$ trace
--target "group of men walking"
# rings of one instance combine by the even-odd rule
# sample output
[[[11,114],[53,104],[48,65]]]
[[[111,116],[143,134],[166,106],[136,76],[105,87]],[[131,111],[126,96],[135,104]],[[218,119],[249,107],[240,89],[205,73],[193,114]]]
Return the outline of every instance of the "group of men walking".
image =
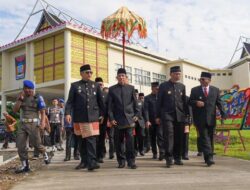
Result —
[[[152,93],[144,98],[144,94],[139,94],[132,85],[128,84],[128,80],[125,68],[118,69],[116,78],[118,83],[108,88],[104,88],[102,79],[99,77],[94,81],[91,80],[92,73],[90,65],[86,64],[80,67],[81,80],[71,84],[68,98],[65,109],[65,123],[72,123],[74,132],[77,138],[81,160],[76,169],[81,169],[86,168],[90,171],[100,168],[99,163],[103,162],[105,146],[106,131],[110,141],[109,158],[113,159],[115,150],[119,169],[127,166],[132,169],[138,168],[135,161],[138,153],[143,156],[148,149],[149,140],[151,143],[153,159],[166,160],[166,165],[169,169],[173,164],[179,165],[183,165],[182,159],[187,157],[184,150],[186,130],[191,123],[191,114],[200,138],[200,146],[204,156],[205,163],[210,166],[214,163],[213,159],[212,144],[215,126],[216,106],[219,108],[223,119],[226,117],[219,94],[219,89],[210,85],[211,79],[211,74],[206,72],[201,72],[200,86],[194,87],[191,91],[190,99],[186,94],[185,85],[179,82],[181,75],[181,71],[179,66],[170,67],[170,80],[162,83],[154,82],[151,85]],[[14,109],[17,111],[23,103],[30,98],[29,92],[24,95],[20,95]],[[36,118],[39,111],[42,115],[44,107],[40,98],[38,97],[39,102],[34,109],[28,111],[36,113],[34,117]],[[37,136],[29,132],[28,126],[34,124],[26,122],[24,115],[21,129],[25,131],[25,133],[37,138]],[[19,146],[19,153],[21,161],[27,161],[27,156],[22,155],[23,147]],[[39,142],[35,142],[35,146],[44,154],[46,159],[46,153],[40,145]],[[20,132],[18,136],[19,141],[24,138]],[[27,85],[24,85],[24,92],[26,92]],[[41,127],[43,124],[43,117],[41,117]]]

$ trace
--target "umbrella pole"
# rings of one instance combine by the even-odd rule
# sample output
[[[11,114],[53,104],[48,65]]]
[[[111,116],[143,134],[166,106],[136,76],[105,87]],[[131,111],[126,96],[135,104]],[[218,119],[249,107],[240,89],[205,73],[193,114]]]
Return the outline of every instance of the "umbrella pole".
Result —
[[[123,68],[125,68],[125,33],[123,33],[122,41],[123,49]]]

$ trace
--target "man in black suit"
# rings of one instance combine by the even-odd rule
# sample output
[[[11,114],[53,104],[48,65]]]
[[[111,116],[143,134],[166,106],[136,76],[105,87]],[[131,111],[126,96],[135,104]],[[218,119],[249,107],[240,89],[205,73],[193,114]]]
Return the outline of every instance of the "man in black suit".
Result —
[[[159,82],[152,82],[151,85],[151,90],[152,90],[151,94],[147,95],[145,98],[144,104],[145,110],[146,129],[149,129],[149,133],[152,150],[153,155],[153,159],[157,159],[157,147],[158,145],[159,153],[159,159],[160,161],[164,159],[165,151],[164,145],[163,134],[162,126],[157,124],[156,125],[157,109],[157,99],[159,88]]]
[[[139,119],[139,110],[134,90],[134,86],[127,84],[127,80],[126,69],[120,68],[117,73],[118,84],[114,85],[109,88],[108,105],[108,109],[109,119],[112,125],[115,126],[115,139],[116,153],[118,164],[118,168],[125,168],[125,160],[127,160],[128,166],[132,169],[136,169],[134,149],[134,145],[133,132],[135,126],[135,122]],[[126,139],[126,155],[125,152],[125,147],[124,145]]]
[[[159,90],[157,104],[157,117],[156,122],[159,126],[161,124],[163,128],[163,133],[165,144],[165,149],[166,165],[168,168],[171,167],[174,158],[174,164],[179,165],[183,165],[183,162],[181,161],[182,151],[182,144],[187,110],[186,93],[185,86],[181,83],[178,82],[181,76],[181,70],[179,66],[175,66],[170,68],[170,80],[165,82],[160,85]]]
[[[135,152],[136,157],[138,153],[139,152],[141,156],[144,156],[144,146],[145,128],[145,118],[144,101],[144,93],[139,93],[139,97],[138,94],[138,89],[137,91],[137,96],[136,94],[137,99],[137,103],[140,111],[140,115],[136,123],[135,132],[134,140]]]
[[[207,165],[210,166],[213,164],[215,164],[213,160],[213,154],[212,145],[214,132],[216,124],[216,105],[221,113],[223,119],[227,116],[223,108],[223,104],[220,98],[220,94],[219,89],[215,87],[210,85],[211,79],[211,74],[207,72],[201,72],[200,84],[202,85],[192,88],[190,98],[190,104],[192,105],[194,125],[197,127],[199,134],[200,141],[200,145],[204,155],[204,159]]]
[[[103,123],[100,123],[99,127],[100,134],[101,135],[97,136],[97,150],[96,148],[97,154],[97,161],[100,163],[104,163],[103,159],[105,156],[106,150],[105,141],[107,125],[107,119],[106,114],[103,120],[100,121]],[[96,76],[95,81],[100,87],[102,91],[102,95],[105,107],[105,110],[107,110],[107,98],[108,94],[103,91],[104,86],[103,79],[101,77],[97,77]]]
[[[80,67],[80,73],[82,80],[72,83],[70,88],[69,95],[65,109],[65,116],[66,122],[71,123],[72,120],[71,115],[72,111],[73,113],[74,132],[78,137],[82,138],[79,146],[81,157],[81,163],[75,168],[78,169],[87,168],[91,171],[100,167],[97,162],[96,155],[96,135],[99,135],[99,121],[102,120],[105,112],[104,103],[101,90],[99,85],[93,81],[90,80],[92,75],[90,65],[86,64]]]

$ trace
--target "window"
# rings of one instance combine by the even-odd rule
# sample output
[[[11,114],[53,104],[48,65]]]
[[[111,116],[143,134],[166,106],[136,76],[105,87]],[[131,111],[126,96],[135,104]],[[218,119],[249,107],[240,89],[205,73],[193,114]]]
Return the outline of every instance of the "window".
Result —
[[[151,72],[140,69],[135,68],[134,70],[135,72],[135,84],[143,85],[146,86],[150,86],[151,84],[151,80],[150,73]]]
[[[187,75],[185,75],[185,78],[187,78]]]
[[[219,73],[217,73],[217,76],[221,76],[221,74]]]
[[[188,76],[188,79],[190,79],[190,76]]]
[[[226,73],[221,74],[224,76],[226,76]]]
[[[159,74],[155,73],[153,73],[153,80],[154,82],[158,82],[161,83],[166,81],[166,75]]]
[[[232,74],[233,73],[228,73],[228,76],[231,76]]]
[[[215,76],[215,73],[211,73],[212,76]]]
[[[126,66],[125,67],[128,78],[130,85],[132,82],[132,67]],[[115,72],[117,72],[119,68],[122,68],[122,65],[117,63],[115,65]]]

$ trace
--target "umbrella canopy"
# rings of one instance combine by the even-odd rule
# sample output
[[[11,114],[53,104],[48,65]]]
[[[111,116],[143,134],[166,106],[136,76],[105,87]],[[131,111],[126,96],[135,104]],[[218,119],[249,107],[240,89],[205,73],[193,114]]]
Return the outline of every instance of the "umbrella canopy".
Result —
[[[143,18],[142,18],[133,12],[127,9],[129,8],[125,7],[122,7],[119,9],[114,13],[106,18],[102,21],[101,32],[102,37],[105,38],[115,38],[121,34],[126,34],[124,35],[128,37],[128,40],[136,29],[138,32],[138,36],[141,38],[146,38],[147,36],[147,32],[146,23]]]
[[[126,7],[122,7],[119,9],[114,13],[106,18],[102,21],[101,32],[102,37],[107,39],[108,38],[116,38],[122,36],[123,48],[123,66],[125,69],[125,38],[129,39],[132,35],[135,30],[139,31],[138,32],[138,36],[141,38],[146,38],[147,36],[147,32],[146,23],[143,18],[142,18],[133,12],[127,9],[129,8]]]

